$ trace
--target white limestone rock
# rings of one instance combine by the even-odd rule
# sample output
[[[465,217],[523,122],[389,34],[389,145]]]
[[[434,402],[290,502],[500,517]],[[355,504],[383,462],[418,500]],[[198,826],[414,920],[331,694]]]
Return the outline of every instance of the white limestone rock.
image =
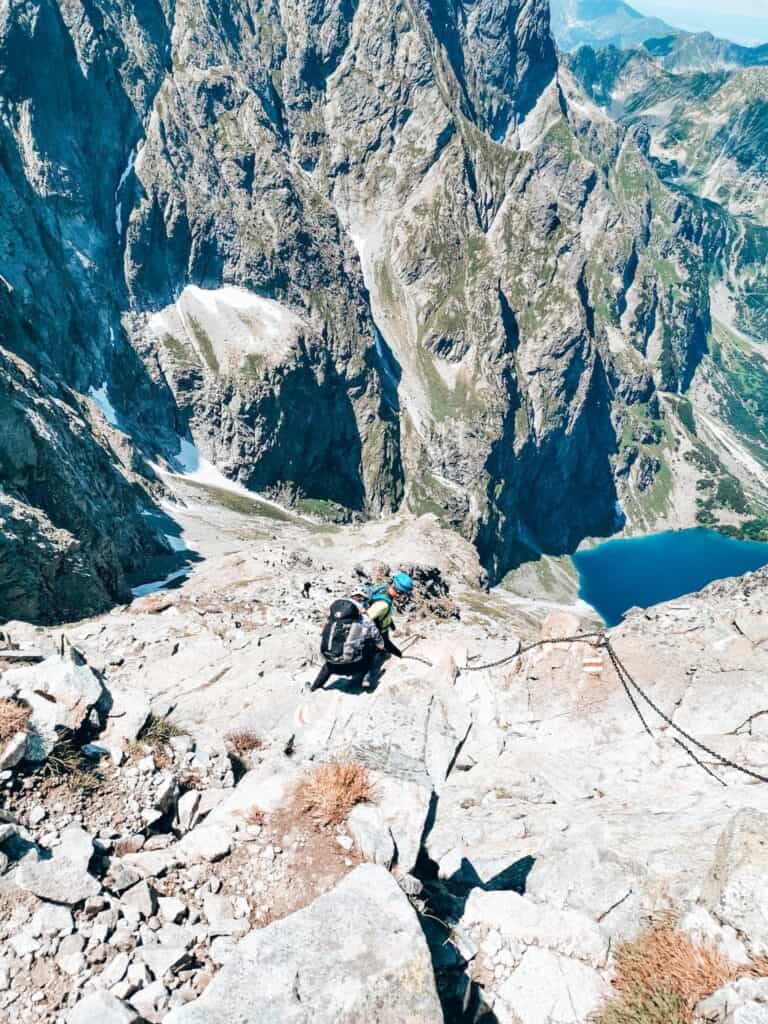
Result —
[[[437,996],[429,953],[415,914],[392,877],[380,866],[363,865],[308,907],[247,936],[198,1000],[169,1014],[165,1024],[236,1024],[251,1017],[255,1005],[259,1007],[259,1024],[297,1024],[311,1020],[315,1024],[335,1024],[342,1020],[375,1020],[380,1024],[442,1024],[443,1016]]]
[[[48,901],[70,905],[75,905],[101,892],[101,884],[87,869],[94,851],[92,837],[81,828],[74,826],[62,831],[60,844],[47,859],[34,859],[29,855],[25,857],[16,874],[16,881],[19,886]]]

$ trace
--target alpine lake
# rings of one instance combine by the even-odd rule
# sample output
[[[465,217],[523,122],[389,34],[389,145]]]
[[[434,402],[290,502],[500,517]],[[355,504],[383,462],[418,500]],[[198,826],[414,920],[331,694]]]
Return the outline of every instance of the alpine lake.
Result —
[[[609,626],[617,625],[631,607],[646,607],[675,599],[699,590],[714,580],[740,575],[768,565],[768,543],[737,540],[706,529],[678,530],[632,538],[611,540],[573,554],[572,560],[580,579],[579,597],[594,608]]]

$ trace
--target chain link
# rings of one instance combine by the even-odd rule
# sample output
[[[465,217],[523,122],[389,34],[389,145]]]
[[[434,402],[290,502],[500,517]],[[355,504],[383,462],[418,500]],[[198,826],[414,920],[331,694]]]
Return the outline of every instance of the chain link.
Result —
[[[521,648],[513,654],[493,662],[477,666],[464,665],[458,670],[462,673],[475,672],[487,670],[501,666],[510,662],[534,649],[547,645],[562,643],[571,643],[594,638],[604,637],[604,632],[596,631],[566,637],[548,638],[539,640]]]
[[[649,736],[653,736],[652,731],[648,725],[638,705],[625,677],[623,666],[610,643],[606,638],[606,648],[617,675],[632,706],[642,724],[644,729]]]

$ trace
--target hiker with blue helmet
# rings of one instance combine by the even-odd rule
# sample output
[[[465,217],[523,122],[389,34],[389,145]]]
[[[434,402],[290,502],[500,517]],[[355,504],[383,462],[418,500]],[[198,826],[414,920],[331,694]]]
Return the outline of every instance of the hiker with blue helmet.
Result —
[[[350,597],[334,601],[321,639],[321,653],[325,661],[310,688],[311,692],[323,686],[332,675],[358,676],[362,679],[369,673],[380,656],[390,653],[402,658],[402,653],[392,641],[390,634],[395,629],[392,612],[395,605],[404,606],[413,594],[414,582],[407,573],[397,572],[388,583],[357,592]]]

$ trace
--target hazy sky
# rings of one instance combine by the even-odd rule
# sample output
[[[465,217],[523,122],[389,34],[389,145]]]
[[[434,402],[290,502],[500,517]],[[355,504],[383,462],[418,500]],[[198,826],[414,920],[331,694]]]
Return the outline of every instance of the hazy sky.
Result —
[[[708,30],[717,35],[749,45],[768,42],[768,0],[699,0],[626,0],[630,5],[643,13],[655,15],[662,18],[674,26],[695,31]]]

